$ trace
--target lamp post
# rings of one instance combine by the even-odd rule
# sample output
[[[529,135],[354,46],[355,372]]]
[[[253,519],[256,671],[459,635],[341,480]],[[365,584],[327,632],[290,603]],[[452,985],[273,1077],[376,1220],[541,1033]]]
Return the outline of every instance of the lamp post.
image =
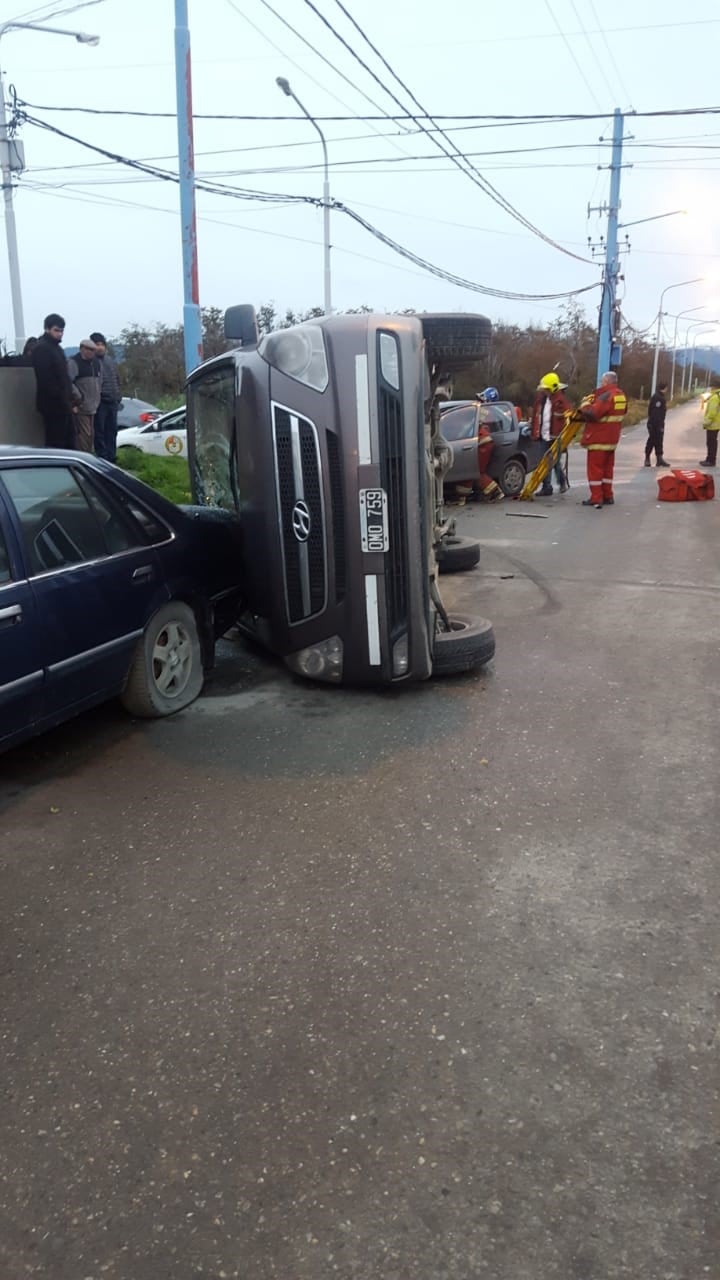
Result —
[[[693,340],[691,349],[692,350],[688,386],[688,390],[692,392],[692,380],[695,358],[696,347],[697,339],[700,335],[700,333],[695,333]],[[711,329],[717,325],[718,321],[711,322],[706,322],[709,328]]]
[[[687,286],[691,284],[702,282],[703,278],[700,277],[667,286],[662,292],[660,296],[658,315],[657,334],[654,355],[651,385],[651,396],[656,391],[657,380],[663,309],[663,301],[666,293],[675,288]]]
[[[675,316],[675,321],[673,341],[673,354],[671,372],[670,401],[673,401],[674,393],[676,362],[678,330],[678,323],[679,319],[700,309],[705,309],[705,304],[682,311]]]
[[[328,155],[325,137],[318,123],[295,94],[286,78],[277,76],[276,83],[285,95],[293,99],[308,120],[316,130],[322,142],[324,165],[323,201],[324,283],[324,313],[329,316],[332,312],[331,295],[330,238],[330,201]]]
[[[12,175],[16,166],[11,165],[11,147],[6,113],[2,69],[0,65],[0,169],[3,191],[7,250],[14,332],[15,351],[21,352],[25,339],[23,307],[14,205],[14,188],[12,182]],[[0,39],[10,31],[26,30],[71,37],[79,43],[94,46],[99,45],[100,37],[82,32],[28,22],[10,21],[0,25]]]
[[[691,330],[706,325],[713,325],[719,323],[716,321],[709,321],[703,320],[694,322],[687,327],[685,337],[684,349],[686,353],[689,342],[689,337]],[[683,375],[681,385],[681,394],[684,394],[686,387],[685,374],[687,367],[687,361],[683,362]],[[687,389],[690,390],[691,380],[689,377]],[[689,370],[692,374],[692,369]]]

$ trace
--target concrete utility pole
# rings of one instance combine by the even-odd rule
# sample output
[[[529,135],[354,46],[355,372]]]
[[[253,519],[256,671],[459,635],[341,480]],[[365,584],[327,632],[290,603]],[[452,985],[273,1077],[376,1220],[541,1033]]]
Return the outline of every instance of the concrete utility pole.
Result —
[[[14,333],[15,351],[21,353],[25,340],[25,329],[14,204],[13,174],[22,171],[24,164],[21,144],[14,142],[9,135],[5,103],[2,70],[0,65],[0,171],[2,178],[3,201]],[[0,24],[0,40],[10,31],[22,30],[71,37],[81,44],[97,47],[100,37],[83,32],[29,22],[11,21]]]
[[[182,236],[183,288],[184,301],[183,316],[185,369],[188,375],[203,360],[202,339],[202,322],[199,301],[199,284],[195,184],[190,39],[187,0],[175,0],[175,59],[179,178]]]
[[[4,206],[4,214],[14,334],[14,348],[17,353],[22,352],[25,340],[25,330],[16,225],[14,207],[13,174],[16,170],[11,158],[12,143],[8,131],[5,103],[5,89],[0,66],[0,161]]]
[[[622,152],[624,129],[624,116],[620,109],[616,108],[614,114],[612,152],[610,168],[611,175],[602,299],[600,313],[597,372],[597,386],[603,374],[611,369],[612,364],[619,364],[619,354],[614,349],[614,332],[616,297],[619,271],[618,234],[618,218],[620,206],[620,176],[622,164]]]

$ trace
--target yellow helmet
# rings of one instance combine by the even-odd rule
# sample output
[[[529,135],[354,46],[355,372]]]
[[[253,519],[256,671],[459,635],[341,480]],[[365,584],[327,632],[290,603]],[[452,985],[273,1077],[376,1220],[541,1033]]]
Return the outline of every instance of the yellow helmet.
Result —
[[[540,387],[552,394],[560,388],[560,381],[557,373],[552,372],[543,376],[540,381]]]

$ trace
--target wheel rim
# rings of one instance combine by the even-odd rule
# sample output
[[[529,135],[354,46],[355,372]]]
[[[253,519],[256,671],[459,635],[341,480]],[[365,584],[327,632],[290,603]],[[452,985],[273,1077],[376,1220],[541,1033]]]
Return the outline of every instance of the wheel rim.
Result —
[[[186,688],[192,671],[193,649],[190,633],[181,622],[168,622],[157,635],[153,648],[152,657],[152,676],[157,689],[164,697],[172,699],[181,695]]]
[[[525,471],[521,463],[517,461],[511,461],[507,465],[503,473],[503,487],[506,493],[513,494],[521,491],[524,485],[525,479]]]

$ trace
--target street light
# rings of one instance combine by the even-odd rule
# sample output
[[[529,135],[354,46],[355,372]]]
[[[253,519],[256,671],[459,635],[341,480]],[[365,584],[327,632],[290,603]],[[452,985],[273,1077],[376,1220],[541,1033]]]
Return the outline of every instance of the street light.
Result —
[[[720,322],[703,320],[694,322],[687,327],[686,331],[684,349],[687,353],[690,331],[696,328],[709,325],[711,326]],[[683,375],[681,385],[681,394],[685,393],[685,372],[688,367],[686,359],[683,364]],[[690,390],[691,382],[688,378],[688,390]],[[692,373],[692,365],[690,371]]]
[[[671,372],[670,401],[673,401],[674,393],[676,362],[678,329],[678,322],[680,318],[701,309],[706,309],[704,304],[699,306],[687,309],[678,313],[675,317],[675,321],[673,341],[673,354]]]
[[[323,203],[324,276],[324,313],[329,316],[332,312],[331,297],[330,238],[330,201],[328,155],[326,142],[323,132],[317,122],[299,99],[292,89],[287,79],[283,77],[276,77],[276,83],[285,95],[293,99],[308,120],[316,130],[322,143],[324,163]]]
[[[692,351],[688,385],[688,391],[692,392],[692,380],[695,357],[697,339],[700,335],[700,333],[696,333],[693,339],[691,350]],[[720,322],[716,321],[711,322],[706,322],[707,326],[711,329],[715,327]]]
[[[21,351],[25,340],[23,308],[14,206],[14,188],[12,182],[12,175],[16,166],[11,165],[11,148],[6,113],[2,69],[0,65],[0,165],[5,211],[5,224],[16,353]],[[71,37],[81,44],[97,46],[100,40],[99,36],[77,31],[25,22],[11,21],[0,25],[0,39],[11,30],[26,30]]]
[[[696,283],[702,282],[704,278],[701,277],[690,280],[677,283],[666,287],[661,293],[658,314],[657,332],[653,364],[651,384],[651,396],[656,391],[657,379],[663,310],[663,302],[665,294],[671,290],[680,287],[684,287]]]

